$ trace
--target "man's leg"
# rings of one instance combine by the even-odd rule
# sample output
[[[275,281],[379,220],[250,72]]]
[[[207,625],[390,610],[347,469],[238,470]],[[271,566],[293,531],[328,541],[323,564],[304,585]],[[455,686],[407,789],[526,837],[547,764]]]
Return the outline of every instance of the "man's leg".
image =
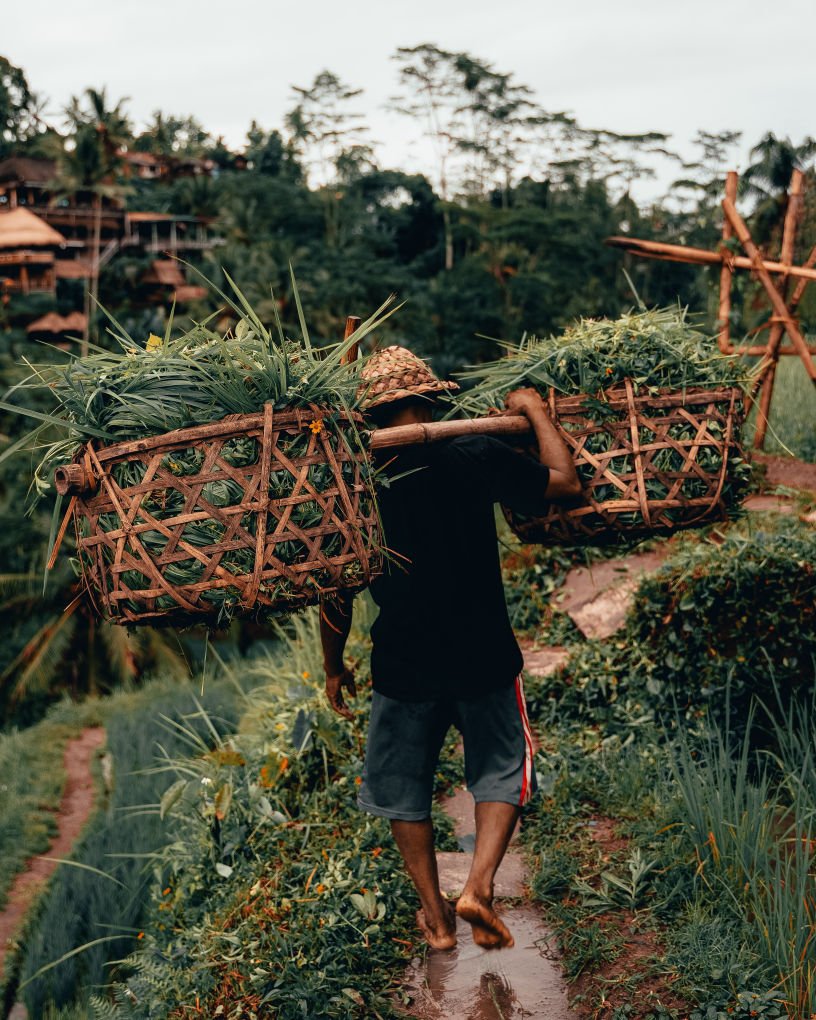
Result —
[[[455,908],[458,914],[472,925],[474,942],[486,948],[511,947],[514,943],[512,935],[493,909],[494,879],[519,818],[520,808],[513,804],[498,802],[482,802],[475,805],[476,841],[472,866],[464,889]]]
[[[441,747],[450,724],[451,707],[445,702],[407,703],[388,698],[375,691],[373,696],[365,765],[358,797],[359,806],[369,812],[389,819],[395,840],[420,898],[421,909],[417,914],[417,922],[429,944],[436,949],[451,949],[456,943],[454,911],[441,894],[433,844],[433,829],[430,817],[434,778]]]
[[[464,890],[457,904],[457,914],[472,924],[474,941],[485,948],[511,947],[514,943],[512,936],[493,908],[494,879],[518,820],[521,807],[529,801],[536,787],[532,741],[525,704],[521,677],[479,699],[457,702],[457,723],[463,736],[467,785],[475,800],[476,842],[472,867]]]
[[[453,908],[444,898],[440,890],[436,858],[434,849],[432,821],[428,819],[421,821],[409,821],[391,820],[392,832],[407,869],[420,898],[421,910],[417,912],[417,922],[430,946],[436,949],[450,949],[456,945],[455,916]]]

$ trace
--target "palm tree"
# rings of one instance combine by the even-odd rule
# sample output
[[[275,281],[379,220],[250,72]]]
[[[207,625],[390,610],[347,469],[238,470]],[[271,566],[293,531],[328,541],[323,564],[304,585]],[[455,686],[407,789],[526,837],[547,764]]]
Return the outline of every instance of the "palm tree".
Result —
[[[43,604],[41,578],[38,574],[0,574],[0,615],[9,620],[9,614],[38,617],[38,628],[0,675],[0,703],[7,709],[13,709],[35,694],[50,696],[69,689],[73,697],[108,692],[118,686],[136,682],[149,670],[187,677],[190,672],[179,643],[177,649],[161,632],[143,627],[131,634],[123,627],[98,620],[94,609],[75,582],[62,586]]]
[[[105,88],[100,91],[88,87],[82,97],[73,97],[65,112],[71,133],[61,159],[58,177],[58,193],[91,192],[94,212],[91,271],[89,288],[86,298],[86,325],[81,353],[87,354],[89,337],[96,335],[93,326],[97,306],[100,262],[102,208],[104,200],[121,199],[128,190],[116,181],[116,175],[122,164],[122,152],[132,137],[130,123],[123,109],[124,99],[120,99],[113,108],[109,108]]]
[[[808,136],[797,146],[788,138],[778,138],[769,131],[751,150],[751,157],[755,160],[744,172],[742,180],[744,193],[757,201],[753,213],[755,238],[760,243],[769,241],[781,228],[787,207],[787,191],[794,168],[804,171],[813,168],[816,151],[816,140]]]

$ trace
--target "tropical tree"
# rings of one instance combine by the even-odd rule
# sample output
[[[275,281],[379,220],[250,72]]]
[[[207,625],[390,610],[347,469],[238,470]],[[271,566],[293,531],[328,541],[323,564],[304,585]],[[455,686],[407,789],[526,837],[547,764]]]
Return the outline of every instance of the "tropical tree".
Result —
[[[329,246],[336,246],[339,229],[338,216],[339,212],[338,199],[343,195],[341,186],[373,166],[373,148],[368,138],[368,130],[363,114],[354,109],[353,103],[363,92],[346,84],[333,72],[325,70],[317,75],[310,87],[292,86],[297,105],[286,115],[286,124],[290,134],[290,143],[310,179],[317,185],[323,201],[326,227],[326,240]]]
[[[87,88],[81,97],[73,97],[65,112],[70,132],[59,164],[56,185],[56,195],[82,192],[91,193],[93,208],[93,232],[90,282],[86,300],[86,326],[81,354],[87,353],[89,337],[96,337],[94,324],[98,298],[101,245],[101,225],[104,200],[120,200],[128,190],[115,178],[121,166],[124,149],[132,137],[130,123],[123,109],[124,99],[120,99],[113,107],[109,107],[105,89],[99,90]]]
[[[202,157],[211,143],[211,136],[193,116],[179,117],[165,114],[157,109],[152,115],[152,120],[145,129],[136,136],[133,142],[133,147],[136,151],[147,152],[168,157]]]
[[[780,233],[787,206],[787,191],[794,168],[805,171],[813,168],[816,161],[816,140],[808,135],[797,146],[788,137],[780,138],[768,131],[751,150],[752,162],[742,176],[743,194],[754,199],[753,220],[753,231],[757,242],[768,242]]]
[[[30,144],[45,128],[41,113],[41,102],[38,97],[31,89],[24,71],[12,64],[4,57],[0,56],[0,159],[4,159]]]
[[[532,92],[527,86],[515,83],[512,75],[495,71],[491,66],[463,52],[455,57],[455,67],[460,76],[464,99],[459,111],[468,129],[458,141],[458,147],[474,160],[469,182],[478,195],[484,196],[489,188],[496,186],[501,190],[503,207],[507,206],[513,180],[527,163],[526,151],[531,142],[531,129],[538,125],[545,115],[532,100]]]
[[[456,173],[455,162],[462,152],[463,113],[462,76],[456,60],[463,55],[441,49],[434,44],[425,43],[414,47],[399,47],[393,57],[398,65],[398,78],[402,91],[391,99],[390,107],[396,111],[414,119],[423,125],[422,133],[431,143],[435,159],[433,182],[441,200],[444,231],[444,266],[447,271],[453,269],[454,253],[451,207],[452,191],[451,182]]]

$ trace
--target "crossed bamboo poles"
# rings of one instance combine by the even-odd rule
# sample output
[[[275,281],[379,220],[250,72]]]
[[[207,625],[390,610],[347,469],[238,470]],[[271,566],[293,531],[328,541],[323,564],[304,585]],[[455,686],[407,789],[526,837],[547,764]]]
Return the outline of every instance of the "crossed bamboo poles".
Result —
[[[722,245],[716,251],[620,236],[607,238],[605,243],[642,257],[702,265],[721,265],[718,348],[725,354],[760,356],[764,359],[751,392],[751,400],[755,401],[760,390],[754,445],[759,449],[764,446],[779,356],[798,354],[811,381],[816,385],[816,368],[812,357],[816,352],[816,346],[808,345],[798,326],[796,312],[808,283],[816,279],[816,245],[811,251],[804,265],[793,265],[794,247],[803,204],[803,173],[794,169],[790,185],[779,262],[765,258],[754,242],[747,226],[736,208],[738,176],[735,172],[728,172],[723,207]],[[731,289],[735,270],[750,270],[760,282],[771,305],[772,315],[760,329],[769,328],[765,345],[734,345],[730,333]],[[745,255],[736,255],[729,249],[735,236]],[[791,278],[797,281],[793,293],[789,295]],[[786,333],[792,345],[781,345]]]

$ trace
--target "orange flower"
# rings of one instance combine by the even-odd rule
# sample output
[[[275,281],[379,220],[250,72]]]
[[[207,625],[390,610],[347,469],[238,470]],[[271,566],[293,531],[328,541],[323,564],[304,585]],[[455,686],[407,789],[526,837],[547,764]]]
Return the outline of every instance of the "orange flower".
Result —
[[[301,673],[301,675],[302,679],[307,680],[309,679],[311,675],[309,671],[305,670]]]
[[[362,777],[358,776],[354,779],[355,785],[360,786],[362,782]]]
[[[139,940],[143,939],[144,937],[144,932],[142,931],[138,933],[137,938]]]
[[[609,376],[613,374],[613,368],[608,366],[605,371],[607,376]]]
[[[322,419],[316,419],[309,423],[309,428],[314,435],[318,435],[322,432],[324,427]]]
[[[318,895],[322,894],[325,890],[326,887],[321,883],[316,886],[315,891]]]
[[[166,896],[170,893],[171,889],[169,886],[162,891],[162,895]]]
[[[378,846],[372,850],[372,857],[376,859],[382,852],[382,847]]]

